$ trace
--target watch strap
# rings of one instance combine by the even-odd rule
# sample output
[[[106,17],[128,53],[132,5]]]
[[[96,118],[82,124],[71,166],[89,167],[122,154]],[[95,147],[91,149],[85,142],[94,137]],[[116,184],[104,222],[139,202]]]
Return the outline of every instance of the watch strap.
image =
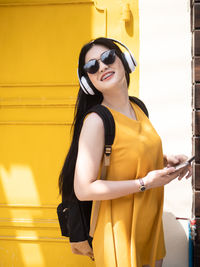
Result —
[[[139,187],[141,188],[139,188],[141,192],[145,191],[146,189],[146,187],[145,187],[143,179],[140,178],[139,181],[141,186]]]

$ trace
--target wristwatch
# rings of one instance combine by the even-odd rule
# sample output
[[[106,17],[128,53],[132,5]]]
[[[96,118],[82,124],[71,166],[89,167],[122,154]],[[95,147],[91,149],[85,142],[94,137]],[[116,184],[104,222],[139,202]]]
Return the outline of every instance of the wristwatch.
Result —
[[[142,193],[143,192],[147,189],[146,188],[142,179],[139,179],[140,185],[141,185],[139,189]]]

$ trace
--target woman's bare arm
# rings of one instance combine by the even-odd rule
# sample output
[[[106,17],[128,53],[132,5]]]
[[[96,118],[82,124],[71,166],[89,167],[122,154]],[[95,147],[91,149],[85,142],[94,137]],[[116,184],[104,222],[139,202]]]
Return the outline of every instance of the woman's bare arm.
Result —
[[[101,119],[96,113],[92,113],[85,119],[80,136],[79,143],[77,160],[75,170],[74,185],[75,193],[78,199],[83,200],[102,200],[113,199],[121,197],[130,194],[134,193],[139,192],[140,184],[138,179],[129,180],[121,181],[115,181],[97,180],[98,175],[103,153],[104,147],[104,127],[103,123]],[[147,189],[161,186],[168,183],[172,180],[178,177],[178,172],[174,172],[174,168],[167,168],[169,169],[158,170],[150,172],[147,176],[143,177],[143,180]]]

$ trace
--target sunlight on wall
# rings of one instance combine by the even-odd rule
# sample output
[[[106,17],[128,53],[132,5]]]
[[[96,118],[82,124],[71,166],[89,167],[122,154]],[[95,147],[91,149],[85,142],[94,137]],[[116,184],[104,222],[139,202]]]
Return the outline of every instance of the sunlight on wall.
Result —
[[[34,211],[30,210],[30,207],[35,206],[40,206],[41,204],[39,196],[32,171],[29,166],[19,165],[12,165],[9,171],[2,166],[0,166],[0,174],[2,185],[4,192],[6,198],[7,204],[17,205],[21,206],[28,205],[23,210],[14,208],[10,209],[11,217],[13,221],[13,225],[17,221],[22,220],[22,223],[27,222],[29,227],[33,227],[34,225],[33,214],[37,215],[41,214],[41,211]],[[25,240],[25,242],[17,243],[21,253],[21,257],[24,264],[24,266],[34,267],[41,266],[45,266],[44,259],[41,248],[40,244],[36,243],[30,243],[38,240],[38,236],[36,231],[32,230],[28,230],[25,228],[21,230],[15,230],[15,240]]]
[[[26,166],[18,165],[12,165],[9,171],[8,171],[2,166],[0,166],[0,175],[2,179],[2,184],[8,203],[19,203],[35,205],[39,205],[40,203],[39,197],[38,195],[36,186],[34,180],[33,174],[30,168]]]
[[[24,243],[20,243],[19,245],[21,252],[22,257],[24,262],[24,266],[32,267],[45,266],[44,261],[44,259],[39,245],[38,244]]]

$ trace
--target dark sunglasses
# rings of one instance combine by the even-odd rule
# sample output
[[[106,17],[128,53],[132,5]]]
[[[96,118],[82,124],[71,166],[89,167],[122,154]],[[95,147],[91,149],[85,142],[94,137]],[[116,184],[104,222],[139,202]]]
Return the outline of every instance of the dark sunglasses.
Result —
[[[92,59],[87,62],[84,66],[83,68],[85,72],[92,74],[96,73],[99,69],[99,62],[97,61],[101,60],[104,64],[109,65],[115,62],[116,57],[115,50],[114,49],[106,51],[101,54],[100,59]]]

